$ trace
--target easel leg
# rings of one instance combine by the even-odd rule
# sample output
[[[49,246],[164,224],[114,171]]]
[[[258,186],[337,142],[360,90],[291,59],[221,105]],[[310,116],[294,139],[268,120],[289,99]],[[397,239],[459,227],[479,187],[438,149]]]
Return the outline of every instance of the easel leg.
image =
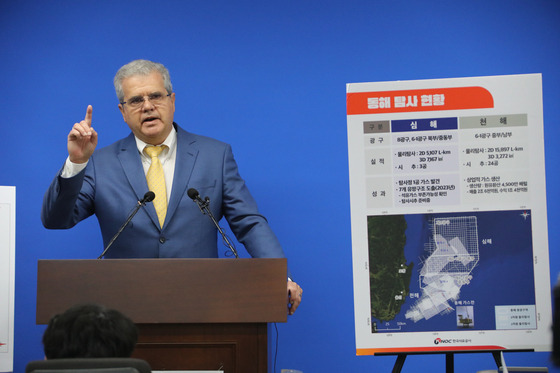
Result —
[[[499,351],[493,351],[492,354],[498,369],[498,370],[502,367],[501,354]]]
[[[452,353],[446,353],[446,373],[453,373],[454,371],[454,354]]]
[[[397,359],[393,368],[392,373],[400,373],[405,361],[407,355],[405,354],[398,354]]]

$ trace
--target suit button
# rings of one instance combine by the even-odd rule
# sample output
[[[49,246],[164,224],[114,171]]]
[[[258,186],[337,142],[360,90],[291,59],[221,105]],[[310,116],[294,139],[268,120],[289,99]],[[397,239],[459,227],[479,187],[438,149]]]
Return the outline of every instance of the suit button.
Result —
[[[163,244],[164,242],[165,244],[166,238],[162,236],[161,238],[160,236],[159,242]]]

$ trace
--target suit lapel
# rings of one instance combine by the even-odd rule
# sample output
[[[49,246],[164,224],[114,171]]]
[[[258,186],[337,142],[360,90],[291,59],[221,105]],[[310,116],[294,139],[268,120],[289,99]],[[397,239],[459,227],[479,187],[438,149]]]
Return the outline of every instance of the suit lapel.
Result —
[[[187,186],[189,181],[195,164],[196,158],[198,154],[198,150],[195,145],[196,141],[190,134],[179,127],[175,124],[177,131],[177,146],[175,168],[173,180],[173,185],[168,205],[168,209],[166,219],[166,224],[173,216],[182,198],[186,196]]]
[[[131,133],[128,137],[123,139],[122,144],[117,155],[124,173],[138,200],[142,199],[147,191],[149,190],[141,161],[136,144],[134,135]],[[153,204],[149,203],[144,206],[144,207],[154,224],[159,229],[160,227],[156,212]]]

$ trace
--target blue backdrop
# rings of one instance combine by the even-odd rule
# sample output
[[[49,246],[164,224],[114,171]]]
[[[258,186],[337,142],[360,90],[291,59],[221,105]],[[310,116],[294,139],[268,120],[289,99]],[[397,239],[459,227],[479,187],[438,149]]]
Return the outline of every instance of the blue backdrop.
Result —
[[[371,0],[319,1],[229,1],[223,0],[137,1],[0,1],[0,80],[4,95],[0,100],[3,120],[0,142],[4,154],[14,165],[1,165],[0,184],[17,186],[15,372],[23,372],[26,362],[43,357],[40,340],[44,327],[35,325],[37,259],[95,258],[103,249],[96,219],[90,219],[69,231],[48,231],[42,227],[39,216],[43,193],[66,156],[66,136],[72,125],[83,118],[88,104],[93,105],[93,121],[102,147],[129,133],[117,108],[111,80],[119,67],[133,59],[146,58],[164,63],[170,70],[177,99],[175,120],[188,130],[231,143],[242,174],[285,248],[292,273],[305,290],[304,303],[287,324],[280,324],[277,369],[294,368],[309,372],[356,372],[391,371],[395,357],[355,357],[345,98],[345,83],[358,82],[426,79],[528,73],[543,73],[545,135],[551,272],[554,281],[559,270],[560,219],[558,185],[560,94],[560,22],[560,4],[557,0],[385,1]],[[409,356],[402,372],[444,371],[444,358],[440,355]],[[494,367],[490,354],[457,355],[455,372],[470,372]],[[550,366],[548,353],[507,353],[508,365]]]

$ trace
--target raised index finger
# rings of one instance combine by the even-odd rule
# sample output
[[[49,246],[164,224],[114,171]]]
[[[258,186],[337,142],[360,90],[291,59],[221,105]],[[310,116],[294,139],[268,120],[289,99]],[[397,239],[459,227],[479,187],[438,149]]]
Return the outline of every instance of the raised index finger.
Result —
[[[85,121],[89,127],[91,127],[92,119],[92,112],[93,110],[91,105],[88,105],[86,112],[85,119]]]

